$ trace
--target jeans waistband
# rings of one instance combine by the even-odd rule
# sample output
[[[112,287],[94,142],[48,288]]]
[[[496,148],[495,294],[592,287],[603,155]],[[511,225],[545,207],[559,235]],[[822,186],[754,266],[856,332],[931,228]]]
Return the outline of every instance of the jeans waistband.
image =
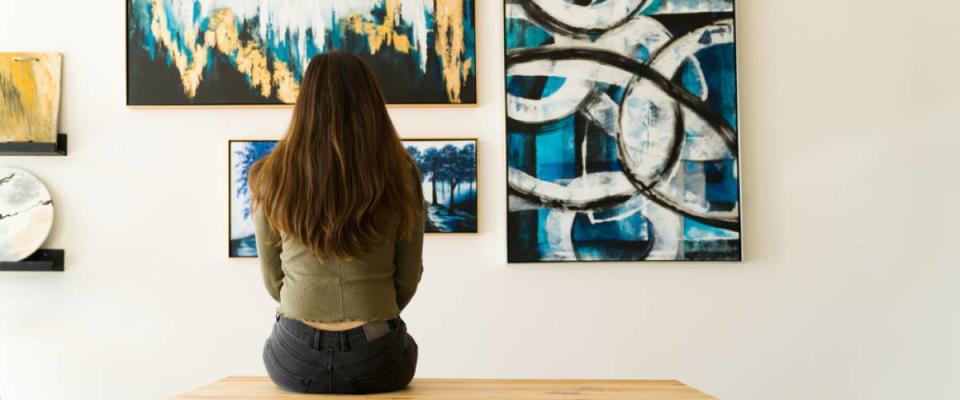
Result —
[[[371,321],[359,327],[341,331],[329,331],[314,328],[298,320],[288,318],[278,313],[277,322],[286,332],[311,344],[314,349],[337,348],[346,352],[350,347],[375,340],[403,326],[403,321],[399,318],[383,321]]]

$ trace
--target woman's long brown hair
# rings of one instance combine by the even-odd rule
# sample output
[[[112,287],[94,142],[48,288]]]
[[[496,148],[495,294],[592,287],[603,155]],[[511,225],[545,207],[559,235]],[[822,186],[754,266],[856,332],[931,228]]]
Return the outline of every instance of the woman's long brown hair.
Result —
[[[370,69],[355,55],[345,52],[332,52],[313,57],[304,75],[289,128],[272,153],[252,166],[249,176],[255,207],[261,208],[269,224],[285,238],[294,238],[307,246],[320,259],[335,256],[348,259],[358,255],[385,238],[387,226],[382,223],[381,209],[400,214],[399,239],[408,238],[423,225],[424,212],[423,197],[416,164],[406,152],[389,117],[381,91]]]

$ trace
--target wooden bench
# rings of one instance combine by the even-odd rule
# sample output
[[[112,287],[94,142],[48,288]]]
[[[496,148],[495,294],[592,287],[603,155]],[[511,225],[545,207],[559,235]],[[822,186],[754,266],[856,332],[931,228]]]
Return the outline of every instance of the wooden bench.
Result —
[[[435,400],[552,400],[557,399],[572,400],[715,400],[715,398],[702,393],[677,381],[668,380],[648,381],[606,380],[485,380],[417,379],[404,391],[372,395],[345,396],[341,395],[308,395],[286,392],[278,388],[266,377],[229,377],[212,384],[173,398],[175,400],[222,399],[256,399],[260,400],[279,399],[287,400],[304,399],[330,399],[345,400],[377,399],[412,400],[418,399]]]

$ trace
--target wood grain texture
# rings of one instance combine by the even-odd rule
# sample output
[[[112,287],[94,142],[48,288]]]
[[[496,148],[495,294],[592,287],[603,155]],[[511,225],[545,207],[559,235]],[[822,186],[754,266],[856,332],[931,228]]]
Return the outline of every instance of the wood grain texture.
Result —
[[[471,380],[449,379],[416,379],[406,390],[383,394],[348,396],[352,400],[376,399],[411,400],[421,399],[430,400],[474,400],[485,399],[508,400],[669,400],[710,400],[714,398],[676,381],[668,380],[635,381],[621,380]],[[230,377],[174,398],[174,400],[225,399],[255,399],[262,400],[277,399],[288,400],[345,399],[344,395],[306,395],[287,392],[278,388],[266,377]]]

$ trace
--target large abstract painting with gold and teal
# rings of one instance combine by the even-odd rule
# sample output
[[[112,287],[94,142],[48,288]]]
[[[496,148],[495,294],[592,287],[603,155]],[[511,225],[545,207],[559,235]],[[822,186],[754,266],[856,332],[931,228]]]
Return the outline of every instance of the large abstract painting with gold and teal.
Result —
[[[310,59],[315,55],[334,50],[345,50],[357,54],[369,64],[377,76],[389,104],[476,104],[476,61],[474,0],[127,0],[127,105],[225,105],[294,103],[299,89],[299,82]]]

